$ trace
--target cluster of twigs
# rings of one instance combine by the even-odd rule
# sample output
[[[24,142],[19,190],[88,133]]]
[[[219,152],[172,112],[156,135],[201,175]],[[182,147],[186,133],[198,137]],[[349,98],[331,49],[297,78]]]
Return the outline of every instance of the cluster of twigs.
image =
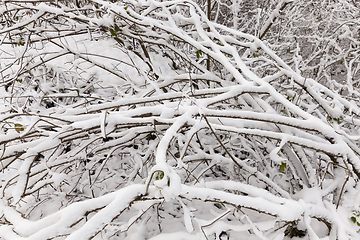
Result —
[[[339,221],[336,209],[357,210],[341,202],[355,191],[360,173],[358,134],[360,107],[311,78],[305,78],[290,67],[257,37],[210,21],[198,5],[191,1],[41,1],[18,1],[4,1],[0,3],[1,113],[0,154],[1,168],[0,237],[6,239],[51,239],[55,238],[78,239],[131,237],[131,228],[136,225],[146,229],[146,239],[162,234],[173,222],[181,222],[184,236],[190,239],[231,236],[232,232],[272,239],[279,236],[318,236],[311,223],[311,218],[323,224],[327,234],[344,239],[355,239],[358,233],[347,223]],[[314,189],[320,193],[316,196],[303,197]]]

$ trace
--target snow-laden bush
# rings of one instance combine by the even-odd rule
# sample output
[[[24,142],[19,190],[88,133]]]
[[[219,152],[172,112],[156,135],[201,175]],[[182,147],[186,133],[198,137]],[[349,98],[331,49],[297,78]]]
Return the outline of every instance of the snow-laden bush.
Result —
[[[208,20],[202,9],[191,1],[182,0],[170,1],[40,1],[0,1],[1,24],[0,37],[0,112],[0,154],[1,164],[0,239],[168,239],[286,239],[294,237],[308,239],[359,239],[360,203],[357,183],[360,176],[358,133],[360,107],[310,77],[304,78],[296,67],[291,68],[259,38]]]

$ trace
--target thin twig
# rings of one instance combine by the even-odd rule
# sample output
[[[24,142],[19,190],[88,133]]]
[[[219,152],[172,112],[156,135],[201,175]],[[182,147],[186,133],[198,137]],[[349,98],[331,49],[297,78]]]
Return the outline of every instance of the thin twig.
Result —
[[[225,151],[236,165],[241,169],[242,167],[231,154],[222,142],[214,131],[207,118],[203,113],[202,116],[205,120],[207,124],[208,125],[210,130],[213,134],[219,143]]]

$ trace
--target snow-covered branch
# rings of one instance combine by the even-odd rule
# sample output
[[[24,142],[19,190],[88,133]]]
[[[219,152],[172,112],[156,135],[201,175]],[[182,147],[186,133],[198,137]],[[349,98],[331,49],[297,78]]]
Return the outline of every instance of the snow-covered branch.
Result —
[[[263,7],[272,11],[252,16],[251,21],[264,22],[263,27],[252,31],[240,26],[238,16],[234,17],[234,24],[224,24],[222,20],[231,18],[221,11],[230,6],[219,1],[212,6],[220,11],[208,19],[201,6],[191,0],[161,1],[113,1],[91,0],[61,1],[10,1],[0,1],[0,129],[0,225],[0,238],[5,239],[169,239],[236,239],[246,239],[252,235],[262,239],[282,239],[305,236],[308,240],[333,236],[342,239],[357,239],[360,213],[358,187],[360,172],[359,124],[360,107],[349,95],[345,96],[329,78],[324,82],[300,69],[312,64],[310,60],[302,61],[302,41],[298,42],[291,58],[284,51],[286,43],[279,42],[274,30],[286,16],[293,14],[295,23],[303,18],[298,4],[285,8],[289,0]],[[345,54],[356,53],[331,39],[331,34],[312,36],[338,49],[348,74],[346,83],[342,83],[355,98],[359,93],[353,81],[357,75],[356,58]],[[337,27],[327,26],[327,30],[344,31],[340,38],[355,42],[352,28],[346,28],[348,22],[335,21]],[[326,51],[318,45],[307,59],[316,59]],[[322,72],[322,61],[313,66]],[[259,38],[250,33],[267,34]],[[231,12],[241,13],[240,8]]]

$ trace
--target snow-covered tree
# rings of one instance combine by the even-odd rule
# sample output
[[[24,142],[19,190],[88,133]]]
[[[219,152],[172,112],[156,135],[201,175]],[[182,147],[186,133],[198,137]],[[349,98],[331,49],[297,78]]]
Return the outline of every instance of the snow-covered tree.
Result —
[[[232,15],[220,11],[236,4],[219,1],[209,20],[203,6],[187,0],[161,1],[146,0],[114,1],[90,0],[63,1],[31,0],[2,0],[0,4],[0,168],[0,239],[150,239],[155,240],[170,239],[288,239],[294,237],[308,239],[359,239],[360,199],[358,181],[360,176],[359,115],[357,72],[356,27],[357,5],[348,0],[325,5],[320,1],[268,1],[259,1],[264,10],[249,1],[243,1],[244,7],[231,9]],[[321,20],[314,22],[315,13],[306,15],[312,4],[322,5]],[[332,68],[345,70],[347,79],[327,74]],[[249,13],[241,17],[247,7]]]

